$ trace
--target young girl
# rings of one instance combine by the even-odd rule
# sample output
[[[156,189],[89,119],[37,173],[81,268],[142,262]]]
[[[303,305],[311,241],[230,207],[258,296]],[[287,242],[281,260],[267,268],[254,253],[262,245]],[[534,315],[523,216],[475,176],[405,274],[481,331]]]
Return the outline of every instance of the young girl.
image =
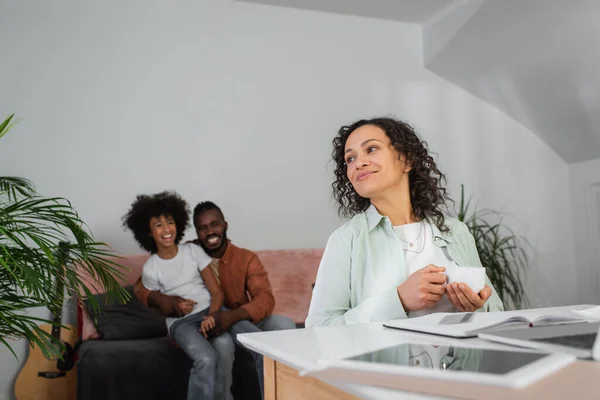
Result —
[[[178,344],[194,362],[190,373],[188,391],[188,399],[231,399],[232,368],[234,357],[234,342],[229,333],[224,333],[219,336],[209,339],[209,332],[215,325],[214,318],[210,315],[222,307],[224,296],[209,265],[212,259],[198,246],[190,243],[179,245],[189,221],[189,210],[186,202],[176,192],[163,192],[153,195],[139,195],[124,218],[124,225],[132,231],[140,246],[152,254],[143,267],[142,282],[147,289],[178,297],[178,307],[185,316],[178,318],[167,318],[167,326]]]

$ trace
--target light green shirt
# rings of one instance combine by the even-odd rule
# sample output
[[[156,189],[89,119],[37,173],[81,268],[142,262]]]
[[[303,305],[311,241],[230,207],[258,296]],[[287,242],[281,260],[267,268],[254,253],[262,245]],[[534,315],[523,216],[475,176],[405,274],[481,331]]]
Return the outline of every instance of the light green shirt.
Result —
[[[306,323],[307,327],[379,322],[408,317],[397,294],[397,287],[408,278],[402,244],[398,238],[388,217],[381,216],[372,204],[364,213],[358,214],[331,235],[326,246],[320,265]],[[450,232],[440,232],[433,221],[429,221],[433,229],[434,241],[435,246],[445,247],[450,258],[459,266],[481,266],[474,239],[465,224],[454,218],[447,217],[444,221]],[[492,295],[484,305],[482,311],[503,311],[503,304],[487,277],[486,282],[492,289]]]

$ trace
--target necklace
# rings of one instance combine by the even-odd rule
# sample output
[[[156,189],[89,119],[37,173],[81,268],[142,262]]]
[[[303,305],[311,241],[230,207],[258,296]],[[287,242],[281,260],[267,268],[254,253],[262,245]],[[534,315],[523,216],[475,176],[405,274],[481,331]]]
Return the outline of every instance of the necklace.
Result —
[[[423,230],[424,223],[425,222],[421,221],[420,229],[418,234],[416,238],[414,240],[410,241],[408,241],[397,235],[400,240],[408,244],[410,246],[408,247],[413,247],[415,242],[419,239]]]
[[[403,246],[403,250],[406,252],[421,253],[424,249],[426,245],[427,239],[427,229],[424,229],[424,238],[422,247],[418,250],[411,250],[408,248],[404,248]],[[414,240],[416,241],[418,238]],[[412,243],[414,243],[413,241]]]

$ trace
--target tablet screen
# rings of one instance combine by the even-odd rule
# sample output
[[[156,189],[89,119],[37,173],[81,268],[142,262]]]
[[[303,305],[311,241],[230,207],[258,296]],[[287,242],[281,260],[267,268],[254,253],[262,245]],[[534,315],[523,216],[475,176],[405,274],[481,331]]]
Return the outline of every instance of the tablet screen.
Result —
[[[403,366],[428,369],[476,372],[497,375],[504,375],[547,356],[547,354],[519,351],[518,349],[512,350],[496,350],[446,346],[441,346],[405,343],[403,344],[347,358],[344,360]]]

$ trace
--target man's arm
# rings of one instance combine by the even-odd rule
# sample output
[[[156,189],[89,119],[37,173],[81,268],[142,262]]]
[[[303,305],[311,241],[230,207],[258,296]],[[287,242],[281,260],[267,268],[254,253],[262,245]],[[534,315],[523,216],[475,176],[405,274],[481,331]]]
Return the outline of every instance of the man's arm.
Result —
[[[253,255],[249,263],[246,279],[246,288],[250,295],[250,302],[241,307],[249,314],[250,318],[253,322],[257,322],[272,314],[275,304],[275,299],[273,295],[272,288],[266,272],[262,263],[256,254]]]
[[[239,321],[244,320],[249,320],[257,322],[272,314],[275,305],[275,301],[267,274],[261,262],[257,256],[253,255],[249,263],[246,279],[246,286],[251,298],[250,302],[234,310],[226,311],[221,311],[214,314],[216,325],[216,330],[220,332],[228,330],[230,326]]]

